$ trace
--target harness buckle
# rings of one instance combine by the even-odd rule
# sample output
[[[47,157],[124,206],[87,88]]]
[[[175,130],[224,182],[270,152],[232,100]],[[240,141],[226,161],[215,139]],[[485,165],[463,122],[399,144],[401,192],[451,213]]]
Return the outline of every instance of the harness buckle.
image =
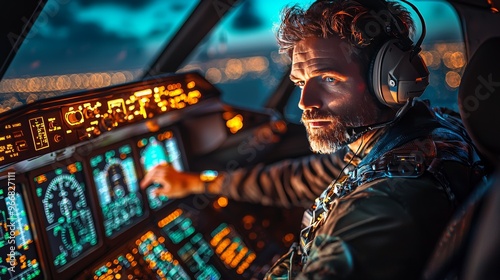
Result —
[[[394,153],[389,161],[386,166],[387,174],[389,178],[400,177],[411,178],[415,178],[419,177],[423,174],[425,170],[425,166],[424,161],[425,157],[421,151],[415,151],[410,154],[406,153]]]

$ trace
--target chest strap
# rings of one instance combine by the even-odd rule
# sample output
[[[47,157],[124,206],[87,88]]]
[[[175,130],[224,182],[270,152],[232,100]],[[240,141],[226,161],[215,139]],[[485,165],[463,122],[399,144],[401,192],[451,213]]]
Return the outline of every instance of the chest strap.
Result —
[[[300,246],[302,257],[302,262],[306,262],[314,238],[317,230],[326,220],[332,209],[334,201],[351,193],[359,186],[381,178],[417,178],[423,175],[426,171],[431,173],[438,181],[441,185],[451,201],[455,200],[447,179],[440,172],[439,166],[441,161],[437,156],[437,149],[435,143],[429,138],[426,139],[417,139],[393,149],[383,155],[378,159],[366,164],[361,163],[358,167],[348,173],[330,184],[320,196],[315,201],[314,205],[309,209],[305,211],[302,221],[303,228],[300,235]]]

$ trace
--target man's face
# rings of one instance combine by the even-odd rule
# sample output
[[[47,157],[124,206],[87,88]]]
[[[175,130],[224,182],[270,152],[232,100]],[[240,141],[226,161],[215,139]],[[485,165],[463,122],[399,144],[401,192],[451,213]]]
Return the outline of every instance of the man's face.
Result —
[[[352,59],[349,53],[349,46],[338,37],[326,39],[311,37],[298,42],[293,49],[291,79],[294,83],[302,88],[299,106],[303,111],[302,120],[306,128],[312,150],[321,153],[333,153],[347,143],[349,136],[346,132],[348,128],[358,127],[377,123],[381,117],[381,109],[376,105],[376,101],[368,92],[364,70],[367,66],[362,67],[357,59]]]

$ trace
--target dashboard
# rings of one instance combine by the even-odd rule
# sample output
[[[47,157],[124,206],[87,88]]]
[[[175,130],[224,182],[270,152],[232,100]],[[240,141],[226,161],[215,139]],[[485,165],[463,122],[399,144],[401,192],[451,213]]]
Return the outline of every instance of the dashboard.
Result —
[[[184,171],[199,171],[203,169],[223,169],[231,153],[236,161],[250,163],[240,151],[242,142],[255,147],[255,151],[266,152],[262,145],[273,145],[257,135],[265,130],[278,138],[286,126],[273,112],[244,110],[221,104],[217,89],[195,72],[157,77],[138,82],[83,92],[33,103],[0,115],[0,251],[0,279],[260,279],[271,263],[290,246],[298,229],[286,222],[296,218],[297,212],[231,201],[227,197],[204,194],[178,199],[152,195],[159,184],[152,184],[144,190],[139,188],[140,178],[154,166],[165,163]]]

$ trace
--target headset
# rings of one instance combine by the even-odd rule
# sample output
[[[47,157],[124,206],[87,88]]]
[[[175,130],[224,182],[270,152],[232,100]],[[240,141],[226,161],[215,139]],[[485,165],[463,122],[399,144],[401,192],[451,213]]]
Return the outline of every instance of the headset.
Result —
[[[390,125],[396,122],[411,106],[409,101],[416,97],[421,96],[429,83],[429,72],[421,57],[418,55],[421,50],[421,45],[426,33],[426,27],[423,17],[414,5],[405,0],[399,0],[410,6],[418,15],[422,25],[422,32],[420,37],[415,46],[407,34],[401,32],[399,27],[404,25],[402,21],[391,12],[385,1],[381,0],[355,0],[372,11],[376,13],[381,20],[380,14],[385,12],[386,17],[384,23],[383,30],[391,39],[386,42],[379,48],[371,62],[368,71],[368,87],[370,91],[380,102],[383,105],[397,110],[395,117],[391,120],[387,122],[377,123],[371,125],[358,127],[347,127],[348,140],[345,143],[351,143],[367,132]],[[325,0],[329,2],[335,2],[332,0]]]
[[[377,13],[378,19],[382,19],[381,15],[385,15],[385,20],[383,30],[391,39],[382,44],[370,64],[368,75],[368,85],[372,92],[382,104],[392,108],[401,108],[410,99],[421,96],[429,83],[429,72],[421,57],[418,55],[421,50],[420,46],[425,36],[426,31],[424,19],[416,7],[411,3],[405,0],[400,0],[414,9],[420,19],[422,26],[422,33],[415,46],[407,34],[401,33],[399,28],[403,23],[400,18],[392,13],[387,5],[387,3],[381,0],[356,0],[366,7]]]

